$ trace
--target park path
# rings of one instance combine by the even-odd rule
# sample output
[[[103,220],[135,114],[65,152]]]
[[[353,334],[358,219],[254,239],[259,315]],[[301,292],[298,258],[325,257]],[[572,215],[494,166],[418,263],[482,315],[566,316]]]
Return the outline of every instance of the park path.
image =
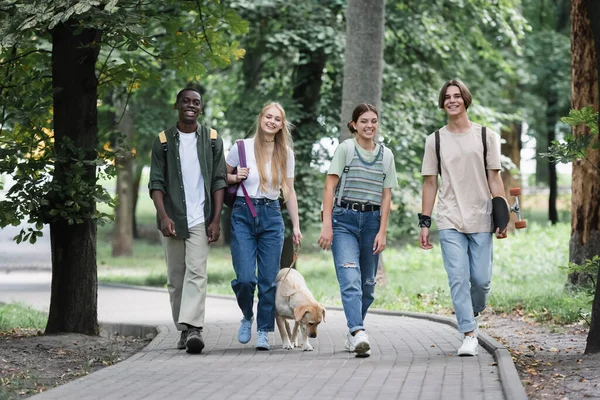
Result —
[[[234,300],[228,297],[208,297],[205,332],[206,347],[201,355],[191,355],[175,348],[179,335],[172,323],[167,292],[162,289],[145,289],[100,284],[98,292],[98,313],[100,322],[157,326],[159,332],[155,339],[143,350],[126,360],[34,397],[44,399],[158,399],[190,397],[196,399],[303,399],[315,397],[321,399],[520,399],[526,398],[512,361],[503,347],[485,335],[480,339],[479,357],[459,357],[455,354],[462,340],[446,318],[426,315],[401,316],[395,313],[370,313],[366,321],[372,344],[372,357],[359,359],[344,350],[345,319],[342,311],[328,308],[326,322],[320,325],[318,338],[312,340],[316,351],[283,350],[278,333],[271,334],[272,351],[260,352],[254,350],[255,330],[250,344],[242,345],[237,340],[240,313]],[[36,272],[2,268],[6,248],[0,243],[0,302],[22,302],[47,312],[49,305],[51,274],[47,271]]]

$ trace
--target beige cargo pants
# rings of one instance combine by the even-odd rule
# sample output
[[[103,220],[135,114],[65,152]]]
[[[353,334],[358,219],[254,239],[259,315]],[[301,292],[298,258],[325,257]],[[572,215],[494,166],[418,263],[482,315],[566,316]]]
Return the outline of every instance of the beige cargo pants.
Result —
[[[203,327],[205,315],[205,306],[207,286],[207,260],[209,248],[208,240],[205,229],[205,222],[192,227],[189,231],[190,238],[186,239],[174,237],[165,237],[161,235],[167,267],[167,285],[170,298],[173,319],[178,330],[187,329],[186,324],[196,327]]]

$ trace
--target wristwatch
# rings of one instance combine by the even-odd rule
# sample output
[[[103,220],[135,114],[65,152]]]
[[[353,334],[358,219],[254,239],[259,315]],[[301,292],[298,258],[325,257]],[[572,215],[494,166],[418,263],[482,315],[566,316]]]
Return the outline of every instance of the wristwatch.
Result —
[[[422,215],[421,213],[418,213],[418,220],[419,220],[418,225],[420,228],[427,227],[425,228],[430,228],[431,226],[431,217],[426,215]]]

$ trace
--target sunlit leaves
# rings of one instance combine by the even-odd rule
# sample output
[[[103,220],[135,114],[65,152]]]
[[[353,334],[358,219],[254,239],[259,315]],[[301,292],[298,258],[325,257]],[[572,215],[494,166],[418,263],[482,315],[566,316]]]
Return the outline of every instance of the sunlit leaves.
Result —
[[[595,149],[600,148],[600,141],[598,141],[599,126],[598,123],[599,113],[595,111],[592,106],[588,106],[579,110],[575,109],[571,110],[568,117],[561,118],[561,121],[572,126],[585,125],[590,130],[588,134],[575,135],[569,134],[561,141],[556,140],[552,142],[548,153],[540,154],[544,157],[550,158],[556,162],[565,163],[580,159],[585,159],[596,168],[600,170],[600,165],[595,165],[587,156],[587,151],[591,148]]]

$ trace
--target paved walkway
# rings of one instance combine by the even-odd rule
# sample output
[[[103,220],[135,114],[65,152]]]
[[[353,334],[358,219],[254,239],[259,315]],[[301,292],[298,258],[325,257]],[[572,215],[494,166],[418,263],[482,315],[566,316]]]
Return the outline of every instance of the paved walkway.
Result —
[[[171,321],[168,294],[162,289],[147,290],[116,286],[100,285],[98,295],[98,312],[100,322],[136,324],[157,326],[159,333],[149,346],[129,359],[34,397],[42,399],[157,399],[190,397],[196,399],[244,399],[253,398],[302,399],[315,397],[321,399],[523,399],[525,395],[508,351],[484,334],[480,337],[479,357],[457,357],[456,353],[461,341],[456,329],[448,324],[448,318],[418,315],[413,318],[390,313],[370,313],[366,321],[372,344],[372,357],[360,360],[344,350],[345,318],[340,310],[328,308],[326,322],[320,325],[318,338],[312,340],[316,351],[283,350],[278,332],[270,335],[272,350],[268,352],[256,351],[253,346],[255,335],[249,344],[243,345],[236,340],[240,314],[234,299],[222,297],[208,297],[204,335],[206,346],[201,355],[191,355],[175,348],[179,335]],[[22,302],[47,311],[49,306],[50,272],[7,272],[0,269],[0,302]],[[0,243],[0,265],[5,249]]]

